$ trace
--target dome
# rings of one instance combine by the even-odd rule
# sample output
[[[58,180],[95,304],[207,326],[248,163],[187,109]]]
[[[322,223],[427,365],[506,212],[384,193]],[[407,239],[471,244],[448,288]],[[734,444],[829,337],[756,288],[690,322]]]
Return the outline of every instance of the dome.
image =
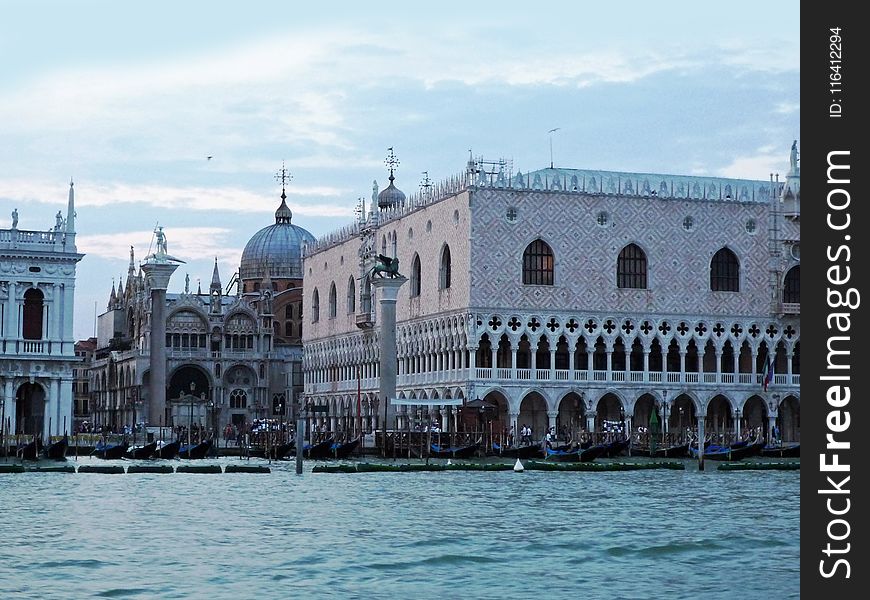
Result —
[[[313,235],[306,230],[291,223],[292,214],[282,194],[282,202],[275,214],[275,224],[265,227],[252,236],[245,247],[241,258],[239,276],[242,280],[253,279],[262,280],[266,273],[265,269],[268,264],[270,278],[302,278],[302,247],[304,243],[312,243],[316,241]]]
[[[403,205],[406,199],[405,194],[393,185],[394,178],[392,172],[389,178],[390,182],[388,186],[378,194],[378,207],[382,209]]]

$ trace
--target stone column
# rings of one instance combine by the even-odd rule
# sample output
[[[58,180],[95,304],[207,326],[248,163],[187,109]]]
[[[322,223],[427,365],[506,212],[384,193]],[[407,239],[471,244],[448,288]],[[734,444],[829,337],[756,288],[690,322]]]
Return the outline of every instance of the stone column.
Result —
[[[166,292],[170,278],[179,265],[156,256],[152,256],[141,267],[147,278],[151,293],[150,354],[150,396],[148,416],[148,424],[154,426],[162,424],[167,425],[165,421],[166,393],[166,318],[165,314]]]
[[[513,434],[513,445],[519,445],[520,441],[520,434],[519,430],[518,425],[519,412],[509,412],[510,426],[510,430]]]
[[[557,416],[558,418],[558,411],[547,411],[548,421],[548,428],[553,428],[555,431]]]
[[[372,286],[376,291],[380,307],[379,324],[379,355],[380,362],[379,397],[387,403],[387,422],[384,426],[388,428],[395,422],[396,411],[390,400],[396,397],[396,357],[397,353],[396,334],[396,299],[400,288],[408,280],[404,276],[392,277],[373,277],[371,281]]]
[[[588,433],[591,433],[595,431],[595,424],[596,412],[590,410],[586,415],[586,428]]]

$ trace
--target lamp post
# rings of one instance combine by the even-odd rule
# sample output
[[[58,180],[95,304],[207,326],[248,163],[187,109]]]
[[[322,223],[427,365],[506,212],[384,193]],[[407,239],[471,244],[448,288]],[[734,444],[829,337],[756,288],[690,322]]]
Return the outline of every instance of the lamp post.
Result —
[[[2,412],[2,417],[0,417],[0,437],[4,459],[5,463],[8,459],[8,448],[6,442],[6,424],[5,409],[6,401],[5,396],[0,393],[0,412]]]
[[[189,416],[188,439],[188,445],[192,445],[192,415],[194,395],[196,385],[194,381],[191,381],[190,385],[189,404]]]

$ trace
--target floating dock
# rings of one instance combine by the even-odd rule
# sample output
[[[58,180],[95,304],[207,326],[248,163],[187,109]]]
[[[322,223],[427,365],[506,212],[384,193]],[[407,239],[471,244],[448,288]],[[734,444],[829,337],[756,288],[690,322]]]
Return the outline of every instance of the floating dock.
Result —
[[[501,463],[416,464],[348,463],[333,465],[317,465],[312,469],[312,473],[360,473],[383,472],[427,472],[450,471],[514,471],[514,465]],[[530,461],[524,464],[525,470],[582,472],[626,471],[655,469],[676,470],[685,470],[685,464],[681,462],[669,461],[661,461],[637,463],[619,463],[613,462],[601,463],[589,462],[567,463],[560,463],[540,461]]]
[[[775,470],[800,470],[800,461],[792,461],[790,462],[756,462],[724,463],[718,466],[718,470],[725,471],[752,471]]]

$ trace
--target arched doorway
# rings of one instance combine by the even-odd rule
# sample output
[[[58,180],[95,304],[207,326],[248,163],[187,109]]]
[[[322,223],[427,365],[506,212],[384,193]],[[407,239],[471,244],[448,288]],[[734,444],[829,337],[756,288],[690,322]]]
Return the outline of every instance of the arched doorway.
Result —
[[[16,395],[16,419],[15,430],[17,434],[23,434],[27,435],[42,434],[44,430],[46,392],[41,385],[33,383],[26,383],[18,388]]]
[[[204,392],[206,400],[210,399],[210,390],[211,386],[209,378],[205,371],[198,366],[190,365],[184,365],[174,371],[170,379],[167,394],[167,399],[174,399],[183,395],[192,394],[200,398]]]
[[[607,393],[598,402],[596,414],[596,428],[598,432],[606,431],[610,431],[621,428],[623,423],[625,414],[624,407],[621,400],[614,393]]]
[[[633,412],[632,427],[636,433],[640,426],[647,430],[652,430],[651,420],[651,416],[654,410],[656,417],[656,421],[660,434],[661,430],[661,416],[660,411],[656,406],[656,400],[654,396],[648,393],[640,396],[635,403]]]
[[[539,392],[529,392],[523,399],[520,405],[520,411],[518,421],[518,428],[521,429],[525,425],[531,427],[532,431],[532,441],[539,441],[545,436],[548,426],[547,407],[546,402]]]
[[[733,422],[731,404],[725,396],[721,395],[717,395],[709,403],[707,409],[706,432],[713,435],[713,443],[730,443],[733,431]]]
[[[799,401],[796,397],[789,395],[780,404],[778,414],[777,423],[780,430],[781,438],[783,442],[800,442],[800,406]]]
[[[559,403],[557,421],[557,437],[561,440],[569,440],[567,439],[579,440],[581,432],[585,429],[585,414],[584,403],[581,396],[575,392],[570,392],[563,397]]]
[[[754,395],[748,399],[744,405],[742,418],[743,420],[742,432],[753,438],[759,435],[764,436],[767,430],[767,407],[764,401],[760,396]]]
[[[696,415],[695,404],[691,397],[685,394],[680,394],[673,402],[670,409],[669,426],[670,431],[677,434],[677,438],[683,443],[688,439],[690,432],[695,430],[697,426],[697,419]]]

